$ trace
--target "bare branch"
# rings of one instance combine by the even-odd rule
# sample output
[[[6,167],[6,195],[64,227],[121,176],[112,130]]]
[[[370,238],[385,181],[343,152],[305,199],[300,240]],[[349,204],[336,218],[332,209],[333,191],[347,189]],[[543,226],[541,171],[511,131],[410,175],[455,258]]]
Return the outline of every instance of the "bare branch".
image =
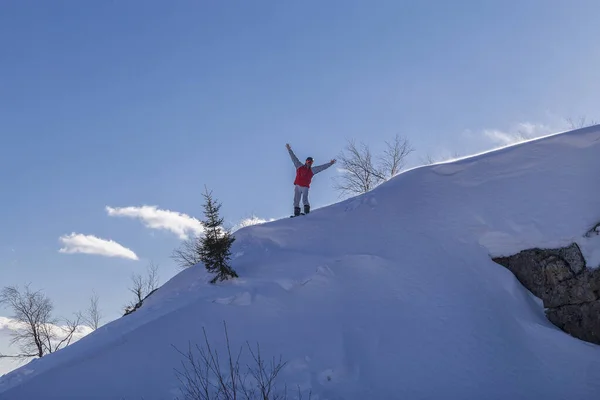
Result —
[[[201,237],[198,235],[194,235],[184,241],[179,248],[174,250],[171,257],[177,264],[181,269],[183,269],[194,266],[202,261],[200,254],[202,246],[201,241]]]
[[[232,353],[231,346],[226,324],[224,324],[226,343],[226,365],[222,365],[217,352],[211,346],[204,328],[204,346],[195,345],[196,351],[192,351],[192,347],[189,343],[187,354],[175,348],[184,358],[182,362],[183,371],[174,370],[181,385],[180,389],[185,400],[232,400],[236,399],[255,400],[282,400],[287,398],[287,387],[282,394],[276,388],[276,378],[287,363],[273,359],[271,363],[267,364],[262,356],[258,345],[255,353],[248,344],[254,362],[252,366],[248,365],[248,372],[243,374],[240,368],[240,358],[242,354],[242,347],[236,358]],[[298,386],[298,393],[300,400],[302,396]],[[251,382],[246,381],[248,377],[253,378]]]
[[[129,304],[125,306],[125,315],[129,314],[141,306],[144,300],[157,289],[159,286],[158,265],[151,262],[147,267],[145,277],[140,274],[132,274],[131,278],[132,284],[128,290],[134,294],[134,299]]]
[[[40,291],[32,291],[27,284],[23,292],[13,286],[5,287],[0,293],[0,304],[6,304],[11,308],[14,314],[13,318],[17,321],[19,327],[12,332],[11,344],[19,346],[20,352],[16,355],[2,355],[2,357],[18,358],[37,357],[42,357],[47,354],[57,351],[71,343],[73,335],[80,320],[78,316],[74,321],[67,321],[67,327],[59,326],[58,321],[52,317],[53,305],[50,299]]]
[[[131,278],[132,282],[132,286],[128,289],[135,295],[135,302],[141,302],[147,295],[158,287],[158,265],[151,262],[147,267],[146,274],[144,277],[142,274],[132,274]]]
[[[74,319],[70,320],[65,318],[64,325],[60,326],[64,337],[55,347],[58,350],[61,346],[64,347],[68,346],[71,342],[76,331],[81,322],[80,314],[76,314]]]
[[[373,164],[372,157],[369,147],[362,142],[360,149],[353,140],[349,140],[345,149],[348,153],[347,155],[343,150],[338,158],[340,167],[344,173],[341,178],[342,182],[337,184],[335,188],[343,194],[355,194],[366,193],[375,187],[383,178],[380,173]]]
[[[145,287],[146,295],[150,293],[159,287],[159,278],[158,271],[159,265],[151,261],[147,268],[147,273],[145,283]]]
[[[398,174],[405,164],[405,158],[414,151],[408,140],[397,135],[396,135],[392,143],[386,142],[387,148],[381,158],[381,166],[380,170],[384,172],[384,176],[388,176],[388,179]]]
[[[266,367],[264,359],[261,358],[260,347],[257,343],[257,353],[253,352],[248,343],[250,351],[255,362],[254,367],[250,368],[250,373],[256,381],[260,392],[260,398],[265,399],[272,399],[272,391],[276,389],[275,384],[275,380],[280,371],[286,364],[280,358],[278,363],[275,362],[275,358],[272,359],[270,369]],[[275,398],[279,398],[277,395]]]
[[[405,158],[414,151],[408,140],[397,135],[392,142],[386,142],[386,149],[383,154],[379,157],[379,166],[374,165],[373,157],[369,148],[366,144],[362,143],[359,148],[353,140],[349,140],[344,151],[338,156],[340,167],[344,171],[340,182],[336,183],[335,188],[341,192],[341,195],[348,194],[359,194],[368,192],[381,183],[393,177],[398,174],[405,164]]]
[[[587,122],[587,117],[585,116],[581,116],[574,120],[574,119],[570,117],[566,119],[569,125],[572,130],[591,126],[596,125],[600,122],[593,120]]]
[[[100,322],[103,316],[99,308],[99,299],[98,295],[94,292],[90,299],[90,303],[88,308],[85,313],[80,314],[79,316],[83,323],[95,331],[100,326]]]
[[[435,163],[438,162],[432,155],[428,153],[424,158],[422,155],[421,159],[421,163],[424,165],[430,165]]]
[[[39,355],[37,354],[21,354],[11,355],[7,355],[0,353],[0,359],[5,358],[11,358],[20,359],[27,358],[36,357]]]
[[[144,285],[143,278],[141,274],[132,274],[131,278],[132,282],[132,286],[128,289],[134,294],[135,297],[134,302],[140,302],[143,300],[144,294]]]
[[[11,308],[14,314],[13,318],[23,327],[13,332],[11,343],[19,345],[22,354],[35,354],[41,358],[46,352],[45,341],[43,336],[46,326],[51,319],[51,313],[53,309],[52,301],[39,291],[31,291],[28,283],[25,287],[24,293],[21,293],[18,288],[13,286],[5,287],[0,293],[0,304],[6,304]]]

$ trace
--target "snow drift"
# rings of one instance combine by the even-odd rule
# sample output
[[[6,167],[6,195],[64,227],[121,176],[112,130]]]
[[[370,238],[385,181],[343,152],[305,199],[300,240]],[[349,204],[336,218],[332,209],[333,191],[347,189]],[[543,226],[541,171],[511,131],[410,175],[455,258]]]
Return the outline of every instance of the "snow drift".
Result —
[[[280,220],[237,230],[233,264],[240,279],[211,286],[202,266],[183,271],[160,288],[137,312],[106,325],[63,350],[18,369],[0,380],[0,399],[172,399],[180,395],[174,369],[180,367],[182,358],[172,346],[185,350],[190,340],[202,344],[204,326],[212,344],[223,354],[223,320],[227,325],[234,350],[247,341],[260,344],[263,357],[281,356],[288,363],[279,376],[280,385],[312,392],[314,399],[588,399],[600,397],[600,347],[569,336],[547,321],[541,302],[528,292],[507,269],[493,262],[490,257],[511,254],[530,247],[557,247],[578,241],[590,264],[600,262],[598,237],[587,238],[582,235],[600,220],[600,128],[592,127],[535,140],[445,164],[426,166],[405,172],[367,194],[316,210],[306,217]]]

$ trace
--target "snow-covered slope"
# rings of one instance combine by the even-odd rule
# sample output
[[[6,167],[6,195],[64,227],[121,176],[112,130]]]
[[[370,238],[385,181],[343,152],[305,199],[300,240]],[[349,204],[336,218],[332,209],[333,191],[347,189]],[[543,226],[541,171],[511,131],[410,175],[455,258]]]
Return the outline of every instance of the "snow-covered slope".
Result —
[[[171,345],[186,350],[189,341],[202,343],[202,327],[206,327],[210,342],[223,353],[223,324],[226,320],[234,350],[247,341],[260,344],[263,357],[280,356],[289,363],[280,375],[280,382],[314,393],[312,399],[587,399],[600,398],[600,347],[569,337],[546,320],[541,303],[524,289],[509,271],[491,261],[490,256],[508,254],[533,246],[560,246],[575,241],[581,244],[590,264],[600,264],[598,237],[583,239],[583,234],[600,219],[600,128],[589,128],[548,137],[446,164],[428,166],[405,172],[370,193],[314,211],[308,216],[244,228],[236,233],[233,264],[241,279],[211,286],[201,266],[181,272],[156,292],[138,312],[107,325],[60,352],[33,362],[0,380],[0,400],[49,399],[172,399],[180,394],[174,368],[180,367],[181,357]]]

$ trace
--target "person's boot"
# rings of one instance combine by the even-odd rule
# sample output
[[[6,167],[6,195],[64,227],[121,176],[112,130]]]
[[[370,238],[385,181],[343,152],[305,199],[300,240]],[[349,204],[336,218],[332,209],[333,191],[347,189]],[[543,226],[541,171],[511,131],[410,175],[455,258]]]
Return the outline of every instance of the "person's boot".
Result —
[[[310,212],[310,205],[304,205],[304,213],[307,214]]]
[[[301,211],[300,207],[295,207],[294,210],[294,216],[298,216],[300,215],[300,211]]]

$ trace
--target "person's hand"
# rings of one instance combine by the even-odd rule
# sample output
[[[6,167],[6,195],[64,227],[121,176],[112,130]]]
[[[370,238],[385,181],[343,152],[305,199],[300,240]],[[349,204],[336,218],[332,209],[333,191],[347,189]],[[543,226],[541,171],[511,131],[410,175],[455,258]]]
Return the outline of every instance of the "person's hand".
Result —
[[[291,147],[289,143],[286,143],[286,147],[288,150],[292,148]]]
[[[335,164],[336,163],[336,159],[332,159],[330,162],[331,164]]]

